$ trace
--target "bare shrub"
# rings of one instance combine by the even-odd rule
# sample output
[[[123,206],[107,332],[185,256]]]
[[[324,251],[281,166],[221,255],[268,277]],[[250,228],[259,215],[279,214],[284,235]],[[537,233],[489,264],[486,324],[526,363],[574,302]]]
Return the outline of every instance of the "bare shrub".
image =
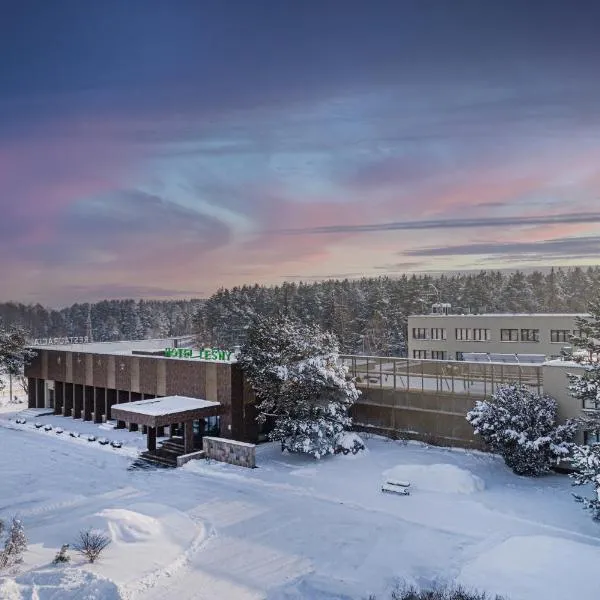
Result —
[[[78,552],[87,558],[90,563],[94,563],[99,558],[101,554],[111,541],[109,537],[102,532],[90,529],[79,532],[79,537],[72,547]]]
[[[456,587],[448,587],[426,590],[420,590],[412,586],[402,586],[400,585],[391,593],[390,600],[503,600],[503,597],[490,595],[483,592],[471,591],[467,590],[460,586]],[[368,600],[377,600],[375,595],[371,595]]]

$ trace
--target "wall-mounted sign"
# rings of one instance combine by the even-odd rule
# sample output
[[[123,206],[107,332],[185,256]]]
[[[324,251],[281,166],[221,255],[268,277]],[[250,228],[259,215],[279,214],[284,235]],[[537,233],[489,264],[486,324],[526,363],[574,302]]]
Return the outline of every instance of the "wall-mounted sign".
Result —
[[[45,338],[37,338],[33,340],[32,345],[62,345],[79,344],[88,343],[88,336],[81,336],[77,337],[67,337]]]
[[[171,358],[197,358],[205,360],[214,360],[229,361],[233,352],[214,348],[205,348],[200,350],[195,355],[193,350],[189,348],[165,348],[164,355]]]

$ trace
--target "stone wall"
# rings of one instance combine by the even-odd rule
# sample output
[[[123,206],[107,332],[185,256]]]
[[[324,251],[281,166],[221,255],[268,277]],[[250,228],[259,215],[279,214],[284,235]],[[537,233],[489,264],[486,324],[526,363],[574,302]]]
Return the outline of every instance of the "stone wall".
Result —
[[[255,468],[255,445],[228,439],[212,437],[203,437],[203,449],[207,458],[239,466],[251,468]]]

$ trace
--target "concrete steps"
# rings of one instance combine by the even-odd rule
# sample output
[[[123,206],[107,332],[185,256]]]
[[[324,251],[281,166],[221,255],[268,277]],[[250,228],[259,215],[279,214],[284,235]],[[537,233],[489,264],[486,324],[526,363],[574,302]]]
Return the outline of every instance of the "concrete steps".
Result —
[[[28,420],[32,420],[45,415],[50,415],[54,414],[54,409],[50,408],[29,408],[24,410],[23,410],[18,413],[20,418]]]

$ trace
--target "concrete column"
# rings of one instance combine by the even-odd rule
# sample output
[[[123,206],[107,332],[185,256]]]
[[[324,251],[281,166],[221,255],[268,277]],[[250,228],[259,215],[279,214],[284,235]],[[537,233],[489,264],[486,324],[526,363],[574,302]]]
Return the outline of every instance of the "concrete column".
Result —
[[[64,383],[64,396],[63,415],[66,417],[72,416],[73,410],[74,384],[70,383]]]
[[[106,420],[112,419],[111,410],[112,406],[117,403],[117,390],[113,389],[106,389]]]
[[[36,400],[37,408],[45,408],[45,380],[37,378],[36,381]]]
[[[156,450],[156,428],[151,427],[147,427],[147,447],[148,451],[152,451],[152,452]]]
[[[194,445],[193,434],[193,421],[189,420],[184,423],[184,452],[187,454],[193,452]]]
[[[74,384],[73,411],[72,418],[78,419],[82,418],[83,407],[84,391],[84,386],[81,384]]]
[[[127,390],[117,390],[117,403],[126,403],[130,401],[130,392]],[[125,421],[117,420],[117,428],[120,429],[127,427]]]
[[[106,388],[94,388],[94,423],[102,423],[104,414],[106,414]]]
[[[84,389],[83,415],[83,420],[88,421],[92,421],[92,414],[94,406],[94,388],[91,386],[85,386]]]
[[[28,408],[36,408],[37,404],[36,403],[36,398],[37,386],[35,378],[29,377],[28,380]]]
[[[55,384],[54,415],[62,415],[63,413],[64,402],[65,386],[63,382],[56,381]]]

